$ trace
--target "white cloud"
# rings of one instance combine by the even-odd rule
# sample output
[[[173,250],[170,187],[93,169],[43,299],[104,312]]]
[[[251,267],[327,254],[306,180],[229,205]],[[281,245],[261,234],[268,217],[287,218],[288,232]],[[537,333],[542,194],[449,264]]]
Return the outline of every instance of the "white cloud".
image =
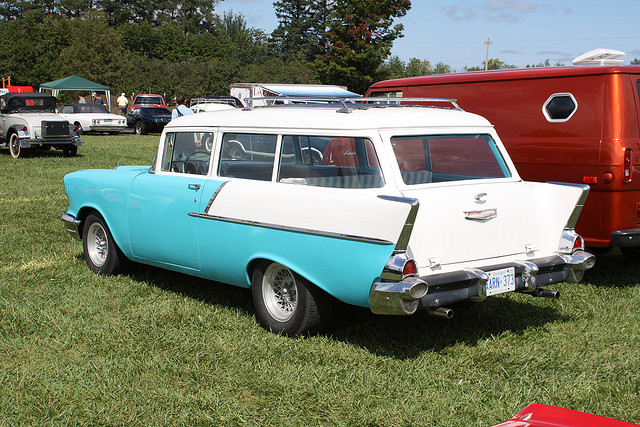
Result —
[[[535,11],[536,7],[528,1],[520,0],[490,0],[485,6],[486,10],[492,11],[513,10],[513,11],[526,13]]]
[[[471,8],[467,8],[463,9],[460,7],[455,5],[444,8],[445,14],[449,16],[452,20],[457,22],[462,21],[470,20],[475,18],[475,14]]]

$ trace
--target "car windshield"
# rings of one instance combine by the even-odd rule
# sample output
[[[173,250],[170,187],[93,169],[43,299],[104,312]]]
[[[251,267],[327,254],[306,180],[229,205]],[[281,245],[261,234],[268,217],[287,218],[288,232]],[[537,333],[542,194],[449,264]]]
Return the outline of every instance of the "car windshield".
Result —
[[[146,111],[150,114],[154,116],[155,116],[171,115],[171,112],[167,109],[157,107],[159,108],[146,108]]]
[[[410,185],[438,182],[478,179],[501,178],[511,177],[511,174],[491,135],[479,135],[429,135],[392,137],[391,142],[404,183]]]
[[[63,113],[109,113],[104,105],[92,104],[75,104],[73,105],[65,105],[62,110]]]
[[[142,97],[137,97],[135,101],[135,104],[142,105],[164,105],[164,103],[161,97],[157,96],[144,96]]]

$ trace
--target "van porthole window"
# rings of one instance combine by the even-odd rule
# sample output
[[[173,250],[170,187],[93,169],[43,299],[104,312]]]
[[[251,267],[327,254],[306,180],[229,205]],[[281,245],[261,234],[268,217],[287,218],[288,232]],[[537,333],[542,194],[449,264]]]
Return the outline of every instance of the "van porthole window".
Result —
[[[543,114],[549,122],[565,122],[569,120],[577,110],[578,104],[572,94],[568,93],[557,93],[550,96],[544,104],[542,110]]]

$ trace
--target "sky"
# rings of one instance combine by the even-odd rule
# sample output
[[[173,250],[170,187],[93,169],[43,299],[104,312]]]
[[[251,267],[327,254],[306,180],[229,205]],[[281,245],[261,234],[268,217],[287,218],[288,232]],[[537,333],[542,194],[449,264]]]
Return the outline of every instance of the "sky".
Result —
[[[549,59],[552,65],[559,63],[570,66],[572,59],[594,48],[608,48],[625,52],[626,56],[622,57],[626,64],[636,58],[640,59],[640,0],[549,0],[545,1],[521,0],[412,0],[412,7],[405,16],[394,21],[404,25],[404,37],[396,40],[391,53],[406,62],[411,58],[430,61],[433,65],[440,62],[450,65],[454,71],[463,71],[463,67],[480,66],[485,59],[487,52],[487,42],[490,38],[489,58],[496,58],[507,64],[522,67],[539,63]],[[273,6],[273,0],[224,0],[215,8],[218,13],[230,11],[244,16],[249,26],[271,33],[278,25]]]

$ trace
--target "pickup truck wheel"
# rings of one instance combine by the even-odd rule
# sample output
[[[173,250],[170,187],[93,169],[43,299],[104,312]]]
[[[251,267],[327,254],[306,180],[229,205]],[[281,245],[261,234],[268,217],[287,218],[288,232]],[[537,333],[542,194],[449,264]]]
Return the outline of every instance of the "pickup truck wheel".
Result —
[[[277,263],[273,263],[254,269],[252,276],[252,291],[254,304],[259,322],[264,328],[274,332],[292,336],[316,332],[322,329],[327,323],[331,310],[331,299],[327,294],[286,267]]]
[[[16,159],[22,156],[23,154],[22,150],[20,146],[20,142],[17,134],[15,133],[11,133],[9,140],[9,147],[11,156]]]
[[[85,261],[95,273],[109,275],[118,273],[124,265],[125,257],[117,246],[107,226],[102,218],[91,213],[86,219],[83,230],[83,249]]]
[[[138,135],[143,135],[147,133],[146,130],[144,123],[141,121],[139,120],[135,122],[135,133]]]

